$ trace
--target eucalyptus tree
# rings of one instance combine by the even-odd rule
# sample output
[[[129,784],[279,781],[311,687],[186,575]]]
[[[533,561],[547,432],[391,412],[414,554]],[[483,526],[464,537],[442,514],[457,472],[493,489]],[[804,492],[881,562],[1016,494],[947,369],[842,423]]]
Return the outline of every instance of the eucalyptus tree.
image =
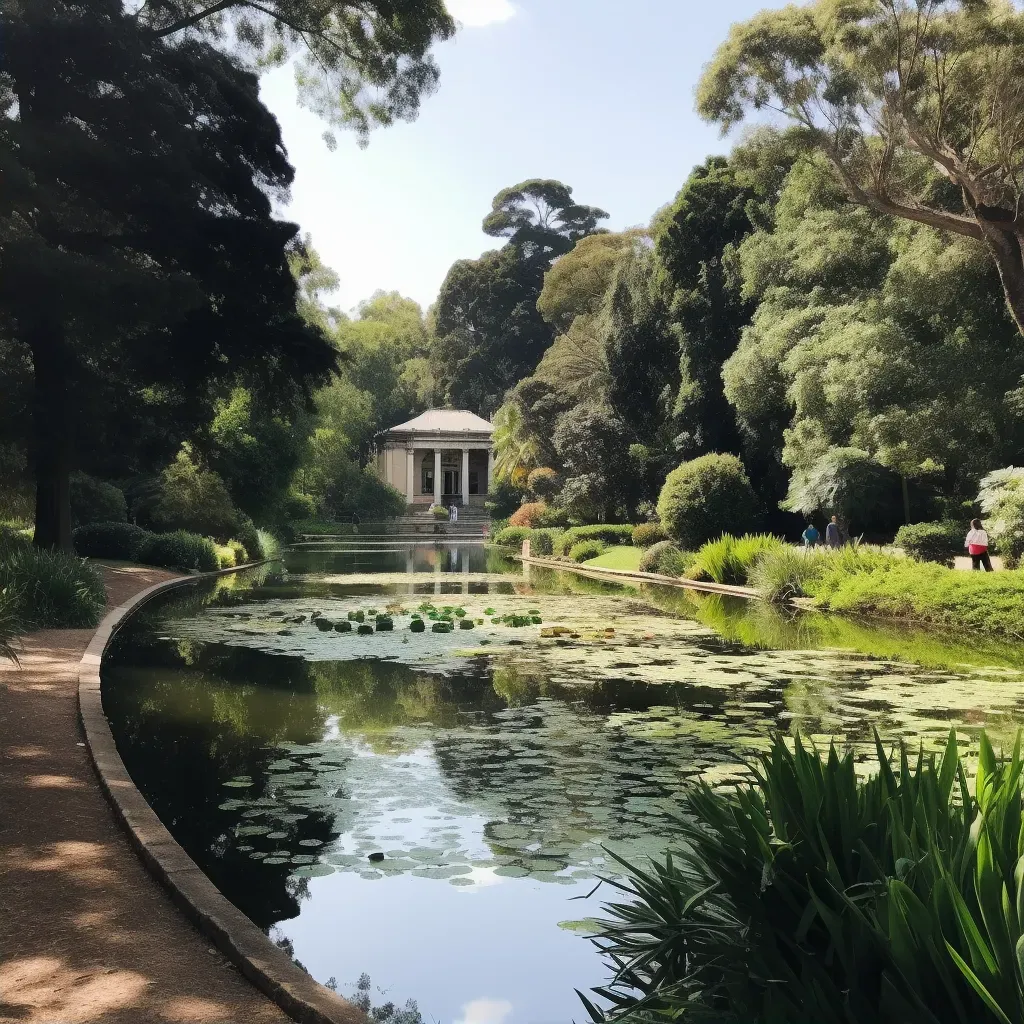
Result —
[[[174,40],[197,33],[247,59],[256,67],[267,68],[295,60],[299,100],[320,115],[328,124],[354,128],[362,141],[373,127],[416,116],[421,97],[435,90],[440,73],[430,51],[431,45],[454,34],[455,24],[442,0],[142,0],[134,5],[136,19],[152,39]]]
[[[1020,333],[1024,328],[1024,16],[1009,0],[815,0],[808,4],[764,12],[734,27],[706,70],[697,91],[700,114],[730,131],[751,109],[775,111],[790,119],[804,145],[824,154],[850,200],[875,211],[983,242],[999,273],[1005,300]],[[938,171],[946,187],[937,187],[929,168]]]

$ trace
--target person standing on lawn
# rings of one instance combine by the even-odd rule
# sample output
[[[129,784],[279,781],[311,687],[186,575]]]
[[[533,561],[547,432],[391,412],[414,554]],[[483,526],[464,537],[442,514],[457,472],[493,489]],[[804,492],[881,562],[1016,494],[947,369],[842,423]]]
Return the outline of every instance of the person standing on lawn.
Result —
[[[820,534],[813,523],[809,523],[802,535],[805,549],[810,549],[816,547],[820,539]]]
[[[972,560],[972,570],[979,570],[983,565],[985,570],[990,573],[993,569],[988,551],[989,541],[987,533],[983,528],[982,523],[979,519],[972,519],[971,528],[965,539],[965,545]]]
[[[842,536],[839,525],[837,516],[833,515],[826,528],[826,543],[829,548],[838,549],[842,544]]]

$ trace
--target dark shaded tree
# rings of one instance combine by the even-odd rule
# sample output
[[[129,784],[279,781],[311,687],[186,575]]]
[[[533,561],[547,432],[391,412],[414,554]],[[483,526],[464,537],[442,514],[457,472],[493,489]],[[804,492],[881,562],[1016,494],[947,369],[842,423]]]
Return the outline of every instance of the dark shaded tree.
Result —
[[[177,446],[176,430],[190,430],[209,417],[213,403],[240,382],[281,402],[291,402],[334,365],[335,351],[299,318],[285,251],[297,228],[272,218],[272,197],[283,197],[292,177],[275,120],[259,102],[256,78],[211,47],[192,40],[173,46],[150,40],[114,0],[97,0],[86,7],[68,3],[26,4],[8,22],[0,126],[0,156],[8,185],[0,202],[0,302],[16,345],[31,360],[33,427],[30,449],[36,482],[36,542],[70,549],[69,473],[117,437],[129,456],[153,438],[172,452]]]

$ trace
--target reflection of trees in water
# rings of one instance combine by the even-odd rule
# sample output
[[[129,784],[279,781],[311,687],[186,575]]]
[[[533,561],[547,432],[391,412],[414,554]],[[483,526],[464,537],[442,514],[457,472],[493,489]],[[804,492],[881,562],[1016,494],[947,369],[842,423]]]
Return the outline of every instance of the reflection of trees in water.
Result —
[[[262,928],[296,915],[308,882],[289,877],[294,865],[262,863],[238,848],[252,843],[233,831],[240,820],[237,808],[230,806],[232,797],[272,793],[275,779],[267,770],[274,747],[282,743],[313,743],[321,739],[325,725],[306,663],[298,658],[271,657],[245,648],[200,647],[192,668],[183,668],[171,642],[153,642],[144,650],[146,669],[125,665],[125,656],[105,670],[104,703],[128,771],[164,823],[221,891]],[[304,851],[303,840],[326,843],[334,838],[332,815],[308,810],[297,820],[268,819],[286,835],[273,843],[286,851]],[[240,776],[252,778],[252,786],[244,792],[224,785]],[[253,816],[248,822],[262,822],[265,817]]]

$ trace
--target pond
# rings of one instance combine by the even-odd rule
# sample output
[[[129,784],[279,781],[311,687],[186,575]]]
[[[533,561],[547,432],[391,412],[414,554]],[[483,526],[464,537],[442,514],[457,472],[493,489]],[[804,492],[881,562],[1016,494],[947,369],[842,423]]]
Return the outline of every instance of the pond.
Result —
[[[319,980],[350,996],[361,974],[370,975],[374,1003],[417,1001],[423,1020],[457,1024],[559,1024],[587,1018],[575,993],[605,981],[604,967],[587,935],[602,900],[598,877],[618,872],[615,855],[639,863],[673,846],[681,794],[697,777],[722,786],[742,777],[744,761],[766,747],[773,730],[796,731],[825,745],[832,736],[868,757],[874,734],[939,748],[951,727],[971,746],[983,726],[1004,743],[1024,718],[1024,663],[1018,651],[807,614],[795,619],[767,607],[665,588],[633,588],[519,565],[494,548],[333,541],[291,548],[283,563],[171,593],[147,606],[120,631],[103,665],[103,701],[128,771],[166,825],[223,893]]]

